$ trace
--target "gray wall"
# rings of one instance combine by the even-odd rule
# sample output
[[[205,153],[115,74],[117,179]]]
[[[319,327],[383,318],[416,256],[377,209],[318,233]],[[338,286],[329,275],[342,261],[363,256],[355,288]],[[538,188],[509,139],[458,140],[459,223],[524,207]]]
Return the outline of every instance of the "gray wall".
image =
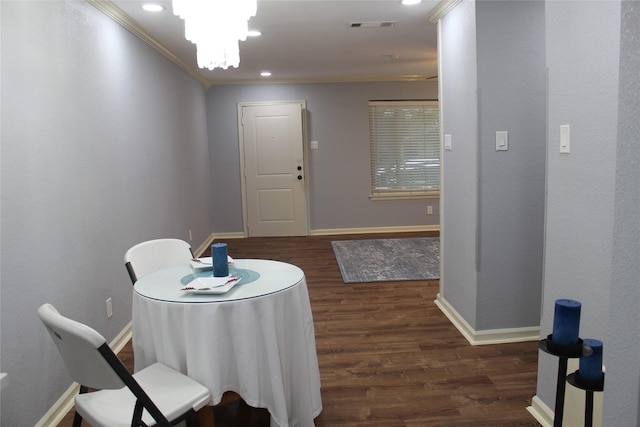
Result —
[[[123,264],[124,251],[137,242],[158,237],[174,237],[186,240],[191,229],[196,248],[214,231],[241,231],[236,110],[237,101],[306,99],[310,113],[310,137],[320,141],[320,150],[310,152],[310,184],[312,229],[438,224],[438,200],[369,202],[369,186],[367,100],[374,99],[438,98],[436,82],[225,86],[212,88],[206,96],[201,84],[84,1],[1,1],[0,6],[2,25],[1,256],[1,331],[0,371],[9,373],[9,385],[2,393],[0,425],[34,425],[72,383],[36,314],[37,306],[49,301],[69,316],[91,325],[111,341],[131,321],[131,285]],[[114,317],[106,319],[105,299],[113,298]],[[211,194],[211,182],[225,181],[224,191],[218,192]],[[435,207],[432,217],[425,214],[427,203]]]
[[[476,326],[478,330],[538,326],[540,318],[543,242],[546,139],[546,87],[544,29],[544,3],[539,1],[481,1],[476,3],[479,132],[478,136],[479,234],[477,316]],[[508,151],[495,151],[496,131],[508,131],[509,143]]]
[[[466,1],[461,3],[441,20],[440,46],[441,102],[443,134],[451,135],[452,151],[443,151],[443,189],[441,199],[443,216],[441,220],[441,256],[443,260],[440,284],[440,296],[450,303],[463,318],[473,327],[477,326],[476,318],[477,280],[476,266],[478,198],[478,170],[477,166],[478,146],[477,77],[475,2]]]
[[[215,233],[243,232],[239,150],[238,144],[237,107],[238,102],[306,100],[308,112],[308,139],[319,141],[319,149],[308,151],[309,168],[307,175],[310,209],[310,227],[312,231],[332,229],[427,225],[439,225],[439,199],[370,201],[370,182],[368,100],[437,99],[437,81],[423,82],[318,83],[314,84],[258,84],[214,86],[207,91],[207,107],[212,167],[213,213],[212,219]],[[426,215],[427,204],[433,205],[433,215]]]
[[[484,327],[515,320],[500,305],[520,304],[518,295],[504,300],[501,278],[518,270],[543,282],[541,336],[546,336],[552,330],[554,302],[559,298],[573,298],[582,302],[581,337],[603,339],[606,376],[603,426],[639,426],[640,357],[636,349],[640,327],[638,282],[640,277],[640,220],[637,213],[640,206],[640,90],[638,79],[640,72],[640,12],[638,2],[548,1],[541,16],[541,2],[463,2],[441,20],[442,94],[445,133],[453,135],[453,151],[445,152],[442,231],[444,268],[443,295],[473,326]],[[553,412],[554,406],[557,359],[540,352],[537,397]],[[494,130],[509,130],[511,148],[506,154],[492,151]],[[547,121],[541,120],[541,51],[547,71],[546,98]],[[559,153],[560,125],[571,125],[571,154]],[[523,308],[523,319],[530,319],[539,300],[522,290],[530,299]],[[470,228],[473,220],[480,228],[465,241],[456,226]],[[542,262],[539,250],[540,206],[545,220]],[[546,163],[540,160],[541,121],[546,137]],[[477,185],[477,199],[460,185],[462,175],[471,187]],[[546,169],[546,197],[541,199],[540,174]],[[477,217],[464,216],[450,209],[465,208],[472,214],[477,205]],[[477,284],[469,266],[474,260],[478,265]],[[523,220],[518,227],[512,220],[524,218],[530,214],[532,225]],[[513,254],[505,255],[504,246],[517,244]],[[477,129],[478,150],[474,151],[473,130]],[[517,246],[524,239],[534,240],[529,247]],[[472,85],[477,82],[477,112]],[[467,283],[451,280],[456,275]],[[520,90],[511,91],[520,80]],[[500,33],[511,28],[511,35]],[[492,305],[496,313],[486,311]]]
[[[211,202],[204,90],[200,83],[84,1],[1,1],[2,134],[1,139],[1,371],[9,373],[9,386],[2,391],[1,426],[33,426],[72,383],[54,346],[36,315],[37,306],[49,301],[71,317],[91,325],[111,341],[131,320],[131,284],[122,262],[125,249],[140,241],[161,237],[188,238],[188,230],[192,228],[195,248],[211,233]],[[112,297],[114,316],[107,320],[105,299]]]
[[[548,333],[552,329],[554,300],[558,298],[573,298],[582,302],[580,337],[601,339],[604,343],[604,362],[607,371],[603,426],[639,426],[638,408],[640,362],[637,352],[640,324],[638,314],[639,218],[639,131],[640,113],[638,78],[640,74],[638,51],[640,13],[637,2],[582,2],[546,2],[548,87],[548,190],[542,331]],[[557,360],[541,353],[538,370],[538,396],[553,410]],[[571,154],[559,154],[559,127],[564,124],[571,125]],[[627,13],[621,22],[622,11]]]
[[[608,387],[605,396],[604,425],[640,425],[640,352],[637,352],[640,327],[640,293],[637,288],[640,281],[640,216],[638,212],[640,205],[640,133],[640,51],[640,3],[627,1],[622,3],[618,117],[618,131],[616,180],[614,218],[612,274],[608,314],[609,318],[606,349],[607,383],[615,386]]]
[[[545,130],[544,6],[542,2],[464,1],[441,20],[441,62],[444,133],[452,135],[452,151],[444,152],[443,213],[442,229],[444,273],[441,283],[441,295],[476,331],[538,326],[540,317],[544,212]],[[509,131],[509,151],[495,151],[495,131]]]

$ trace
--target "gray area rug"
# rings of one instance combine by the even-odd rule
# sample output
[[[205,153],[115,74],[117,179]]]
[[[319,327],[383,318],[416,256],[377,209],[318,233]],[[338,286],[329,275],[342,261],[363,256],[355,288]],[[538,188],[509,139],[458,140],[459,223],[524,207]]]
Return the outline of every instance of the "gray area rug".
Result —
[[[439,237],[432,238],[413,238],[331,241],[332,247],[345,283],[377,282],[386,281],[435,280],[439,279]]]

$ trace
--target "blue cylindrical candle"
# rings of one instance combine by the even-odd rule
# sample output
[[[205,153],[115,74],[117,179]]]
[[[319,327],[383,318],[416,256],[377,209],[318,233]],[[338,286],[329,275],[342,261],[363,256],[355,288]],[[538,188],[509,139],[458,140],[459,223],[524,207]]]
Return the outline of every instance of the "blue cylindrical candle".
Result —
[[[213,277],[225,277],[229,275],[228,261],[227,254],[227,243],[214,243],[211,248],[213,265]]]
[[[593,351],[591,355],[586,357],[580,358],[579,363],[579,369],[578,373],[579,377],[587,381],[598,382],[602,380],[603,375],[602,368],[603,348],[603,344],[600,340],[594,339],[584,339],[583,341],[585,345],[590,347]]]
[[[553,343],[565,346],[572,346],[578,344],[581,305],[578,301],[567,299],[557,299],[555,303],[554,320],[552,338]]]

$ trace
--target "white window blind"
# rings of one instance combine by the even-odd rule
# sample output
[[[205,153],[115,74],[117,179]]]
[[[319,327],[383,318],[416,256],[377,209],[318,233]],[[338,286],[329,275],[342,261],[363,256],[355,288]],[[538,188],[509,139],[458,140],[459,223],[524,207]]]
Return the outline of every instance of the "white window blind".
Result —
[[[439,107],[437,101],[371,101],[369,105],[370,137],[371,175],[372,197],[401,197],[438,195],[440,183],[440,154]]]

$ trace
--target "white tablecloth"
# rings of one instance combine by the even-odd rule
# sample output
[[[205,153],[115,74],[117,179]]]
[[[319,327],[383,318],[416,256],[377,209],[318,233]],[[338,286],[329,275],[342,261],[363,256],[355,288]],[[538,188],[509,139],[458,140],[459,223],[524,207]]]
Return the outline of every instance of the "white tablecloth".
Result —
[[[235,260],[236,267],[258,272],[261,277],[250,283],[237,285],[229,293],[221,295],[185,295],[179,288],[193,271],[189,265],[170,268],[144,277],[136,283],[133,299],[133,345],[136,371],[157,361],[161,362],[190,376],[210,389],[213,404],[219,403],[225,391],[237,391],[249,405],[268,409],[272,419],[279,427],[298,426],[314,426],[313,420],[322,410],[320,383],[313,322],[305,278],[301,270],[289,264],[263,260]],[[151,284],[169,289],[165,300],[140,295],[149,292]],[[180,301],[181,295],[189,301]]]

